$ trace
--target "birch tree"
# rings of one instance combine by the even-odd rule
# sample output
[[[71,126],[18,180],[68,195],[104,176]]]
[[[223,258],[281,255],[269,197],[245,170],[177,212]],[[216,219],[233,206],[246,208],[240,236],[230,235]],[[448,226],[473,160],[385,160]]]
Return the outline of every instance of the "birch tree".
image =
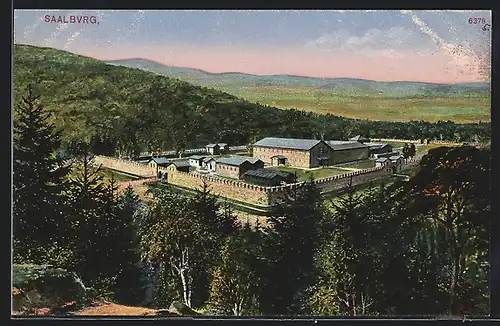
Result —
[[[184,304],[191,308],[191,300],[193,292],[193,274],[197,266],[196,252],[200,249],[201,243],[199,240],[199,236],[201,229],[194,219],[191,218],[188,207],[188,199],[183,196],[173,192],[163,191],[154,192],[155,200],[151,202],[145,215],[141,220],[140,225],[140,231],[142,259],[157,265],[168,264],[180,282],[181,286],[181,294]]]

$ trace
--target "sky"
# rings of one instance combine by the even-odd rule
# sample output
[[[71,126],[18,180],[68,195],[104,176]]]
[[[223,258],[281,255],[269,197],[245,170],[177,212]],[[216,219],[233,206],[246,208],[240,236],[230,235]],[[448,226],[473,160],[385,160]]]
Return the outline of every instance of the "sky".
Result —
[[[378,11],[371,10],[359,11],[311,11],[247,11],[141,10],[113,11],[109,10],[89,11],[14,10],[14,43],[51,47],[102,60],[142,58],[172,66],[195,68],[211,72],[240,72],[261,75],[283,74],[327,78],[358,78],[382,81],[417,81],[447,83],[486,81],[490,80],[491,32],[483,26],[491,23],[491,11],[420,11],[400,10]],[[95,23],[70,23],[70,16],[95,16]],[[52,16],[64,18],[69,23],[49,21]],[[44,21],[47,14],[49,22]]]

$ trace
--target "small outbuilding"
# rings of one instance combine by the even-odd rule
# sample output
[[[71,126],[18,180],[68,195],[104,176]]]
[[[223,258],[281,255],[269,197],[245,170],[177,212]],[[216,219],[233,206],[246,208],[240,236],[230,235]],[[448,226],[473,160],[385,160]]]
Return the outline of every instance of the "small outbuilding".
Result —
[[[212,157],[204,157],[202,160],[202,168],[209,171],[215,171],[215,166],[216,162],[214,158]]]
[[[189,162],[185,160],[181,160],[183,161],[173,161],[168,165],[167,170],[167,171],[172,172],[176,171],[185,172],[190,172],[190,170],[191,166]]]
[[[206,156],[197,155],[193,155],[193,156],[188,157],[188,159],[190,166],[197,168],[203,167],[202,166],[203,160]]]
[[[388,159],[390,158],[384,157],[382,157],[375,160],[375,165],[376,167],[383,166],[390,164],[392,162]]]
[[[287,172],[270,169],[261,168],[263,169],[249,170],[242,175],[242,179],[249,183],[256,184],[264,186],[277,186],[283,184],[296,182],[298,180],[294,174]]]
[[[212,155],[216,155],[225,154],[229,153],[229,148],[228,144],[224,143],[212,143],[214,144],[210,144],[206,145],[206,152]]]
[[[359,135],[355,136],[349,139],[349,141],[354,141],[362,143],[366,143],[370,142],[370,139],[366,137],[360,136],[362,135]]]

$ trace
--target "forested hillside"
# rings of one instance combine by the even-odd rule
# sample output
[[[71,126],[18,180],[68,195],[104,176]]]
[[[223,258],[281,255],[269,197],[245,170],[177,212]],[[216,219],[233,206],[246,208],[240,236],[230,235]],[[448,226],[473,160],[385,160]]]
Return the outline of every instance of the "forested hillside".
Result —
[[[123,153],[137,154],[142,150],[169,149],[181,149],[194,146],[202,146],[210,142],[221,141],[236,145],[244,144],[265,136],[345,138],[358,134],[375,137],[450,139],[459,141],[486,140],[490,139],[490,123],[468,124],[459,125],[448,122],[431,123],[425,122],[402,123],[348,119],[331,115],[318,115],[293,109],[281,110],[270,106],[251,103],[228,94],[208,88],[197,86],[175,79],[140,70],[110,65],[97,60],[54,49],[15,44],[14,53],[14,95],[16,102],[29,83],[36,85],[34,91],[39,94],[46,107],[54,112],[56,125],[63,129],[63,140],[99,138]]]

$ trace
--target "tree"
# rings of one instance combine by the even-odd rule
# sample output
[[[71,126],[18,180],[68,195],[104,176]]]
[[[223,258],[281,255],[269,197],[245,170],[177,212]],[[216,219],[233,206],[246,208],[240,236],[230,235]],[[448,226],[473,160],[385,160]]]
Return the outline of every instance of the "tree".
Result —
[[[190,215],[187,203],[189,199],[176,193],[169,191],[153,191],[154,201],[148,203],[148,208],[140,223],[140,232],[142,259],[150,262],[158,267],[170,268],[181,284],[179,291],[184,304],[191,308],[191,300],[193,292],[193,275],[196,268],[201,268],[196,258],[197,251],[202,250],[202,241],[200,241],[200,236],[203,229]]]
[[[337,292],[331,287],[327,285],[316,285],[314,290],[311,296],[308,301],[308,306],[310,311],[312,315],[329,316],[333,316],[338,315],[340,311],[337,296]]]
[[[255,301],[257,294],[259,278],[258,260],[260,248],[259,234],[259,230],[253,231],[247,223],[243,229],[226,238],[221,249],[221,259],[214,270],[212,277],[209,304],[214,310],[224,313],[230,313],[236,316],[240,316],[245,313],[251,312],[252,305]]]
[[[406,144],[405,142],[405,144],[402,150],[403,156],[406,160],[407,159],[410,157],[410,147],[407,142]]]
[[[266,232],[267,236],[267,251],[268,268],[266,280],[262,286],[263,290],[269,292],[261,295],[262,299],[269,301],[264,304],[267,309],[272,309],[263,313],[292,314],[297,314],[305,308],[309,289],[313,285],[314,277],[313,254],[317,248],[321,234],[321,225],[324,215],[324,208],[322,198],[312,178],[299,187],[288,190],[280,200],[273,205],[271,215],[268,219],[270,227]]]
[[[489,199],[490,188],[489,184],[490,154],[488,150],[481,150],[467,146],[453,148],[442,147],[431,150],[422,160],[419,173],[405,186],[408,192],[407,202],[414,215],[421,215],[425,220],[435,222],[436,228],[442,229],[445,233],[443,239],[446,243],[448,251],[449,283],[448,287],[449,297],[449,311],[453,314],[458,313],[457,294],[461,289],[463,278],[463,273],[468,263],[468,257],[471,253],[475,252],[484,257],[488,251],[489,235],[490,204]]]
[[[114,180],[105,183],[99,167],[94,164],[94,155],[89,153],[90,145],[84,142],[78,142],[70,146],[75,160],[75,170],[69,181],[68,202],[70,209],[68,216],[70,227],[65,232],[66,237],[70,239],[69,247],[73,254],[71,261],[67,262],[67,267],[76,272],[102,296],[109,299],[113,299],[116,289],[116,281],[130,266],[133,261],[134,250],[133,227],[128,219],[121,214],[120,199],[117,193],[117,186]]]
[[[317,253],[316,258],[317,267],[320,272],[320,283],[326,284],[319,289],[335,293],[340,312],[350,315],[366,314],[372,302],[370,295],[370,284],[369,275],[374,272],[374,257],[367,244],[367,235],[369,224],[368,216],[362,208],[363,195],[357,192],[353,186],[351,177],[343,196],[332,202],[333,212],[328,226],[329,234],[328,240],[322,244],[321,250]]]
[[[14,254],[15,262],[47,263],[51,258],[46,255],[59,245],[62,240],[58,231],[65,228],[66,221],[63,208],[64,192],[67,185],[65,179],[70,170],[70,166],[66,165],[63,158],[57,154],[61,144],[61,134],[50,121],[53,116],[38,101],[39,97],[34,95],[31,87],[28,87],[27,95],[23,97],[16,107],[14,122],[13,149],[13,218]]]
[[[416,147],[414,143],[409,144],[408,155],[411,159],[412,158],[416,155]]]
[[[236,231],[238,226],[237,219],[227,201],[220,203],[218,198],[211,193],[207,183],[204,180],[201,187],[197,189],[195,195],[189,200],[188,207],[189,213],[191,217],[200,227],[200,243],[203,244],[197,252],[197,258],[204,267],[197,270],[193,273],[193,280],[195,285],[198,290],[193,298],[195,304],[199,305],[208,299],[208,295],[212,270],[216,263],[220,259],[220,250],[225,238],[229,236]]]
[[[116,301],[131,304],[139,304],[142,300],[140,294],[144,285],[141,280],[143,277],[143,265],[141,264],[139,246],[139,238],[137,235],[139,221],[142,217],[140,208],[142,203],[138,195],[134,191],[130,184],[126,189],[124,193],[119,199],[117,216],[121,222],[116,226],[114,231],[118,236],[116,239],[121,249],[119,253],[120,258],[124,263],[122,270],[117,276],[114,292]]]

